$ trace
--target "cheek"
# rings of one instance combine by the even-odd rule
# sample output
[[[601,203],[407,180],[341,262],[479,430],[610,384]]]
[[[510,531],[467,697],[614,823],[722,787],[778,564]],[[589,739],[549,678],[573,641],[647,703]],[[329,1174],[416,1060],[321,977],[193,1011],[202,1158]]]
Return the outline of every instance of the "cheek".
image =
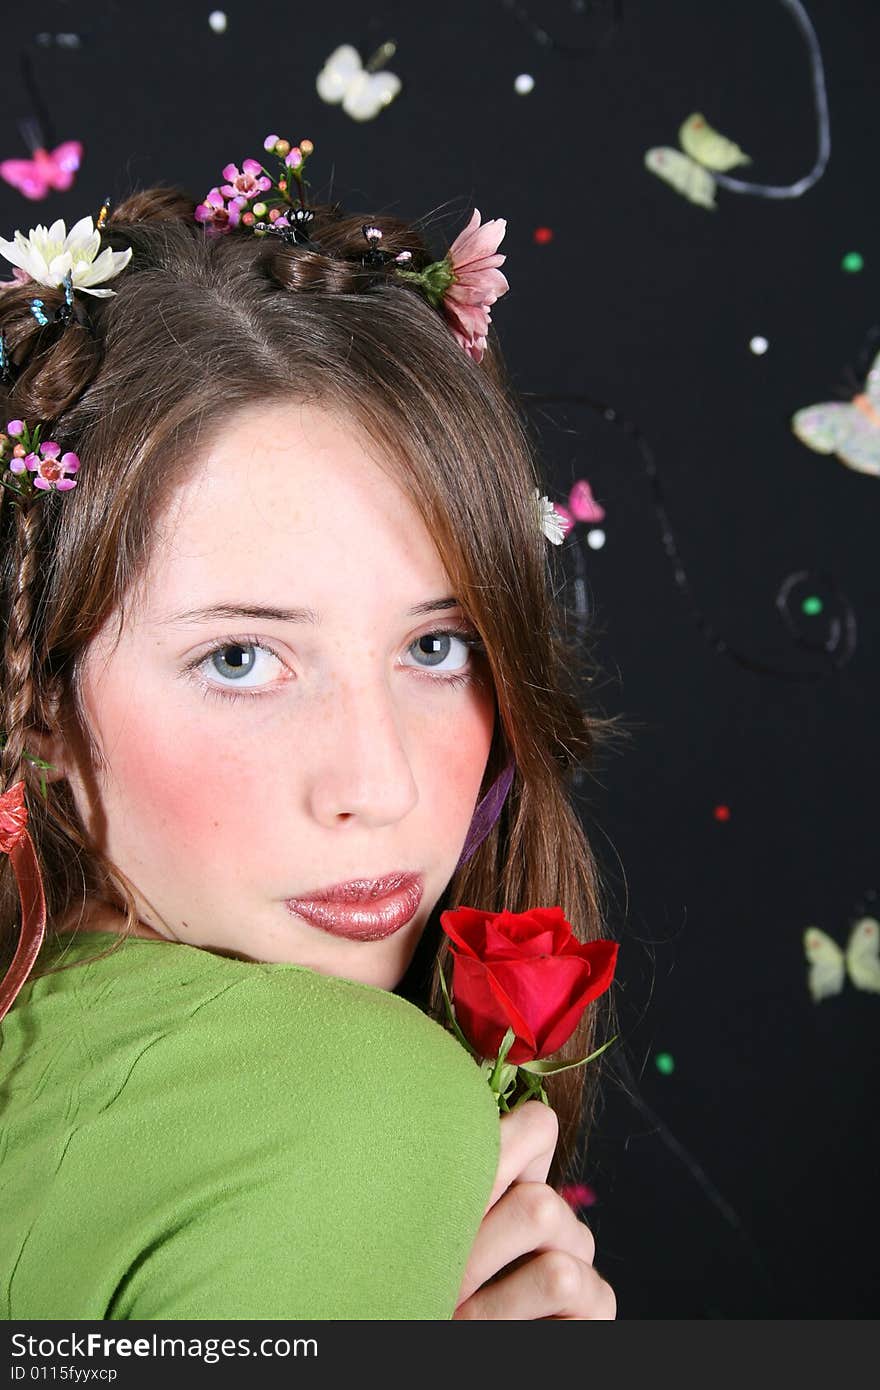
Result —
[[[109,749],[110,773],[107,794],[111,836],[114,822],[143,844],[165,845],[171,836],[177,848],[203,857],[209,848],[213,856],[222,851],[224,834],[240,838],[243,823],[257,814],[260,793],[257,761],[233,754],[219,755],[216,732],[207,733],[203,720],[184,725],[178,721],[171,727],[158,726],[145,708],[142,718],[131,718],[131,705],[127,705],[125,723],[117,740],[107,739],[109,730],[105,728],[105,748]]]
[[[432,817],[436,816],[436,829],[452,838],[463,837],[469,825],[482,782],[491,746],[495,722],[494,694],[489,690],[474,693],[472,702],[461,716],[444,723],[441,732],[437,734],[430,753],[431,765],[424,769],[424,785],[435,787],[434,810]],[[437,776],[437,769],[442,769],[442,777]]]

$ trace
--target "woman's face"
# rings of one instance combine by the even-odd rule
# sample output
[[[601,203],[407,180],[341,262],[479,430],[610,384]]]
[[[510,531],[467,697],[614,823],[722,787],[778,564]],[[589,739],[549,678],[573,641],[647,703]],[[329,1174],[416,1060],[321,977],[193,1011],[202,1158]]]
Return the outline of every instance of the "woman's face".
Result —
[[[227,433],[194,461],[193,471],[160,519],[147,574],[114,651],[115,622],[96,635],[81,668],[83,711],[106,765],[88,770],[72,752],[65,766],[80,813],[96,843],[137,887],[141,921],[169,939],[262,961],[295,963],[391,990],[398,984],[460,856],[485,770],[494,727],[495,700],[487,665],[457,636],[430,636],[465,624],[461,609],[436,603],[451,597],[449,580],[424,523],[396,482],[379,468],[354,429],[316,406],[277,404],[231,416]],[[349,879],[382,877],[399,870],[421,873],[425,890],[416,916],[384,939],[358,940],[333,935],[292,913],[285,901]],[[248,611],[313,609],[315,620]],[[195,610],[223,608],[210,617]],[[414,613],[431,602],[437,611]]]

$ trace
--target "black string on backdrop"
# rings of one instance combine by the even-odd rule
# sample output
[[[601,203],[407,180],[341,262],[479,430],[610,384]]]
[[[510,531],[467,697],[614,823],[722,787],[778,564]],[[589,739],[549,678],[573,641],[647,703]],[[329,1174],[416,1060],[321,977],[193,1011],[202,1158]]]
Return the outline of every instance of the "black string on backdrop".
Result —
[[[808,174],[787,185],[768,185],[737,179],[713,169],[714,181],[734,193],[776,199],[799,197],[818,182],[827,166],[831,151],[830,122],[821,47],[802,0],[779,0],[791,15],[808,49],[816,121],[817,151],[815,162]],[[593,58],[611,43],[623,21],[623,0],[572,0],[570,8],[573,16],[580,18],[588,35],[580,45],[568,43],[549,31],[550,20],[535,18],[541,7],[538,3],[527,8],[518,0],[501,0],[502,7],[513,12],[542,50],[576,62]]]

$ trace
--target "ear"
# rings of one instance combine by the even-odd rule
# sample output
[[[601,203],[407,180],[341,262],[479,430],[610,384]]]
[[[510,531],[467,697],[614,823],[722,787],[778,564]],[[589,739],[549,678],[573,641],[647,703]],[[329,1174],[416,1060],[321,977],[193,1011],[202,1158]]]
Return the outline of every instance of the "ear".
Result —
[[[28,753],[52,766],[43,768],[33,764],[35,771],[49,783],[66,779],[73,766],[67,724],[61,717],[61,711],[65,708],[62,689],[56,679],[48,687],[42,712],[37,711],[37,726],[30,729],[25,740],[25,746]]]
[[[35,771],[48,782],[63,780],[68,774],[69,758],[67,747],[62,735],[58,733],[48,734],[31,731],[26,742],[27,752],[45,762],[50,763],[50,767],[42,768],[35,764]]]

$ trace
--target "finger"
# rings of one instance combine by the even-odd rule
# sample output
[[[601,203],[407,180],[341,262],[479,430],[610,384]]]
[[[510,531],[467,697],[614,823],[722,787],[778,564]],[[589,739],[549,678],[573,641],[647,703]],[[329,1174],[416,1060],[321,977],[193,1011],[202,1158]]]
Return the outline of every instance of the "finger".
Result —
[[[566,1252],[552,1250],[539,1253],[499,1279],[483,1286],[455,1310],[452,1320],[539,1320],[544,1319],[615,1320],[617,1313],[616,1297],[612,1288],[591,1265]]]
[[[559,1122],[555,1111],[538,1100],[533,1100],[500,1117],[501,1137],[499,1160],[495,1181],[484,1211],[484,1216],[507,1189],[516,1181],[542,1183],[546,1181],[558,1138]]]
[[[595,1242],[589,1227],[579,1219],[565,1200],[546,1184],[516,1182],[499,1200],[483,1219],[470,1253],[457,1300],[460,1305],[485,1283],[520,1257],[554,1249],[591,1264],[595,1253]]]

